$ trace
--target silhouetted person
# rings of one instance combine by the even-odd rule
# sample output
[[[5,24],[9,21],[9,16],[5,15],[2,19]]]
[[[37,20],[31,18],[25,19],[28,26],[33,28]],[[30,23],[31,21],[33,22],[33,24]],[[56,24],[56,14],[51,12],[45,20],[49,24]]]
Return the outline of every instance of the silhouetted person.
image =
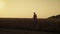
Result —
[[[34,24],[34,28],[36,28],[37,22],[37,16],[35,12],[34,13],[33,18]]]

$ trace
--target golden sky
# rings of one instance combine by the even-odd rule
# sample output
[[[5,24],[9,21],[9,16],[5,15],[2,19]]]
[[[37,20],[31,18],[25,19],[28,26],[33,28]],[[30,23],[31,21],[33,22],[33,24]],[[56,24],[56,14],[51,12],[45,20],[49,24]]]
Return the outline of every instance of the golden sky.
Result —
[[[33,16],[33,12],[36,12],[37,13],[37,17],[40,18],[46,18],[51,16],[60,14],[60,0],[0,0],[0,18],[32,18]]]

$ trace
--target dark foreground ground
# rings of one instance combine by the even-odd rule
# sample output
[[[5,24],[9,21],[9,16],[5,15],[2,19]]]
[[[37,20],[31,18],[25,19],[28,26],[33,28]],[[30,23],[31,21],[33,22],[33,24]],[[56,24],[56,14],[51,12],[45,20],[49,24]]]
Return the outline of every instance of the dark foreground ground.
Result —
[[[60,34],[60,19],[37,19],[37,24],[35,24],[32,18],[0,18],[0,34]]]
[[[0,28],[0,34],[60,34],[60,33],[56,32],[51,32],[39,31],[35,31],[27,30],[15,29],[10,29]]]

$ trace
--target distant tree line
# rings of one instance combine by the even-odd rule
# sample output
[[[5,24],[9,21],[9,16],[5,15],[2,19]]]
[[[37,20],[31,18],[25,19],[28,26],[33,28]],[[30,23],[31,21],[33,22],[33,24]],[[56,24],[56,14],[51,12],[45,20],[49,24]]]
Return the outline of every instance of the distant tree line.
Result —
[[[48,17],[51,18],[56,18],[60,19],[60,15],[55,15],[57,16]]]

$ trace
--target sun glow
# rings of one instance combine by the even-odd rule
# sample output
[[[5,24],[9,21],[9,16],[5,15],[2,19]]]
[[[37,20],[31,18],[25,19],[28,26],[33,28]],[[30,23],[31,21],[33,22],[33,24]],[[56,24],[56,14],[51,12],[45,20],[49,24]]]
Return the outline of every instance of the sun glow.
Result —
[[[2,1],[0,1],[0,9],[3,9],[5,5],[6,4]]]

